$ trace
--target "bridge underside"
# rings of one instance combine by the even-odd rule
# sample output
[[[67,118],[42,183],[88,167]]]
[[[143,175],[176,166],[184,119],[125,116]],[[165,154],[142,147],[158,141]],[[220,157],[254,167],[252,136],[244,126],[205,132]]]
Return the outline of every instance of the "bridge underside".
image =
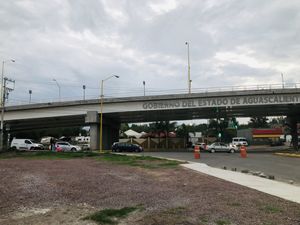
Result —
[[[208,108],[190,108],[186,109],[166,110],[152,111],[134,112],[130,112],[114,113],[106,114],[106,116],[111,118],[122,123],[145,122],[149,122],[165,120],[182,120],[201,119],[205,119],[231,117],[242,117],[265,116],[287,116],[300,115],[300,105],[292,105],[274,105],[256,106],[230,107]]]
[[[57,117],[44,118],[36,119],[31,119],[21,120],[11,121],[7,122],[10,131],[22,131],[40,129],[44,129],[60,127],[68,127],[83,126],[85,123],[85,115],[80,115],[82,116],[77,116]],[[6,128],[7,130],[7,125]]]
[[[242,117],[265,116],[295,116],[300,115],[300,105],[292,105],[275,105],[253,106],[230,107],[208,108],[196,108],[180,109],[168,110],[146,111],[125,112],[119,113],[110,113],[104,114],[105,118],[113,121],[117,123],[150,122],[168,120],[180,120],[205,119],[231,117]],[[52,117],[37,119],[31,119],[11,121],[7,122],[10,130],[15,131],[42,129],[61,127],[85,126],[85,115],[80,115],[76,116]]]

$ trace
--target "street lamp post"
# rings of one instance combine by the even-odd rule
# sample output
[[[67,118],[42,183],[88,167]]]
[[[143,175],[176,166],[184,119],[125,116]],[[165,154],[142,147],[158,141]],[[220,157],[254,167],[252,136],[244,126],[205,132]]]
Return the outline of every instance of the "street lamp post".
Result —
[[[83,85],[83,100],[85,100],[85,93],[86,85]]]
[[[282,83],[282,87],[284,90],[284,80],[283,73],[281,73]]]
[[[58,86],[59,92],[59,101],[61,101],[61,88],[59,84],[56,79],[53,79],[53,82],[54,80],[57,86]]]
[[[4,126],[4,115],[5,101],[4,78],[4,69],[5,63],[11,61],[11,62],[15,62],[14,58],[9,60],[3,60],[2,63],[1,83],[1,102],[0,100],[1,106],[1,116],[0,139],[0,151],[4,150],[3,149],[3,138],[4,130],[3,132]]]
[[[145,95],[145,81],[143,81],[144,93],[144,97]]]
[[[101,81],[101,88],[100,105],[100,152],[103,152],[103,99],[104,95],[103,94],[104,90],[103,89],[104,81],[105,81],[111,78],[116,77],[114,78],[118,78],[120,77],[116,75],[112,75],[106,78]]]
[[[189,42],[184,43],[187,45],[187,49],[188,63],[188,93],[191,94],[191,84],[192,80],[190,78],[190,61],[189,46]]]
[[[29,90],[29,103],[31,103],[31,100],[32,90]]]

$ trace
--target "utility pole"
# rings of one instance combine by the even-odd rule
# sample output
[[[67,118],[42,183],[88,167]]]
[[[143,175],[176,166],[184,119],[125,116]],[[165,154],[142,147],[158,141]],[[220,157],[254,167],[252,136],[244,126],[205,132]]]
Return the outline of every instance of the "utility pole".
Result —
[[[145,81],[143,81],[144,93],[144,97],[145,95]]]
[[[1,90],[0,97],[1,103],[0,101],[1,111],[1,115],[0,137],[0,151],[4,150],[3,149],[3,132],[4,124],[3,126],[4,118],[4,112],[5,102],[6,84],[5,84],[6,82],[4,78],[4,67],[6,62],[10,62],[14,63],[16,61],[13,59],[9,59],[11,60],[3,60],[2,63],[1,83]]]
[[[189,42],[184,43],[187,45],[187,49],[188,63],[188,93],[191,94],[191,83],[192,81],[190,77],[190,59],[189,46]]]
[[[8,93],[14,90],[15,82],[15,81],[6,77],[4,77],[3,82],[3,92],[1,104],[1,128],[0,137],[0,149],[3,150],[4,131],[4,120],[5,104],[5,100],[8,99]],[[13,88],[8,88],[7,85],[8,81],[9,82],[13,83]]]

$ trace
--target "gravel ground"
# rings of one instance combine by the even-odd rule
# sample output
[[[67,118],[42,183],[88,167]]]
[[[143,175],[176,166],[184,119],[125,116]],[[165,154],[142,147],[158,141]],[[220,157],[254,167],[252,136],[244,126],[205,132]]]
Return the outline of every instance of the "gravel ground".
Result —
[[[276,225],[300,225],[300,205],[225,181],[179,167],[163,169],[148,169],[119,165],[93,159],[47,160],[18,159],[0,160],[0,224],[6,225],[57,224],[96,224],[90,221],[82,220],[83,217],[93,212],[106,208],[118,208],[136,206],[142,208],[120,222],[120,224],[157,225],[181,224],[188,225]]]

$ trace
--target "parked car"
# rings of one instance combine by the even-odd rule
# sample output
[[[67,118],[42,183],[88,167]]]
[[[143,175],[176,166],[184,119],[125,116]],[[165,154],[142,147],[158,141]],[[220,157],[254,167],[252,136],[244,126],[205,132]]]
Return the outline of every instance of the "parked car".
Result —
[[[113,143],[112,147],[112,151],[115,152],[121,152],[125,151],[134,152],[142,152],[143,150],[144,149],[140,146],[136,144],[124,143],[120,142],[116,142],[114,143]]]
[[[68,142],[60,141],[55,143],[55,147],[56,151],[73,151],[71,152],[80,151],[81,149],[81,147],[76,145],[72,145]]]
[[[35,141],[31,139],[18,139],[14,138],[11,143],[10,148],[16,150],[43,150],[44,148],[44,146],[42,144]]]
[[[230,144],[228,144],[220,142],[216,142],[214,143],[210,144],[212,145],[207,146],[207,150],[212,153],[219,151],[220,152],[228,152],[233,153],[237,151],[238,151],[238,147],[234,145]]]
[[[238,146],[245,145],[243,146],[248,146],[248,143],[246,138],[244,137],[236,137],[232,138],[232,144]]]
[[[195,145],[199,145],[200,150],[206,150],[207,148],[207,144],[206,143],[198,142],[194,144],[193,145],[192,147],[194,151],[194,149]]]

